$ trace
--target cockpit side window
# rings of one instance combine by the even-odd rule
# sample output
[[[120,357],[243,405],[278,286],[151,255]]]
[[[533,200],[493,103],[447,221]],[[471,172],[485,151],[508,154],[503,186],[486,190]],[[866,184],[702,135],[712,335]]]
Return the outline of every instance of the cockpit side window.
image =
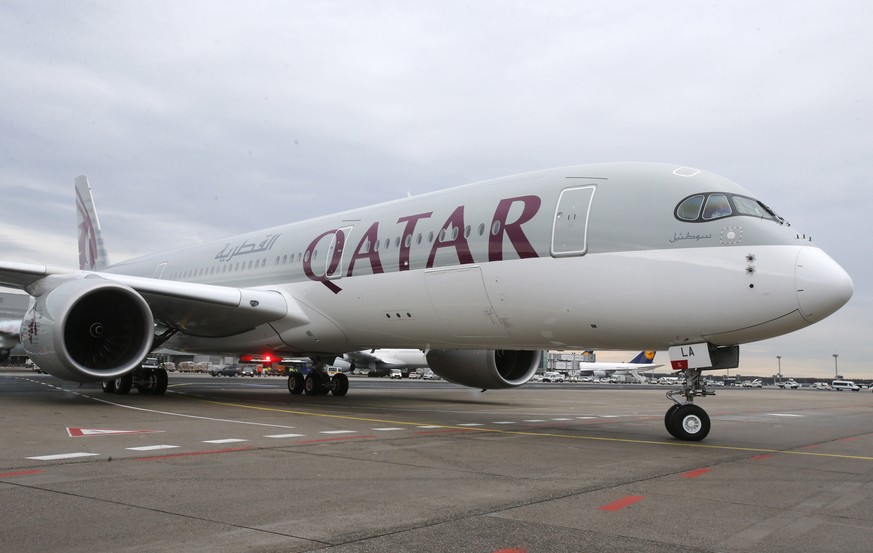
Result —
[[[719,192],[697,193],[685,198],[675,207],[674,216],[684,222],[706,222],[730,216],[749,216],[773,221],[781,224],[785,224],[784,220],[777,215],[767,206],[758,200],[744,196]]]
[[[700,215],[705,196],[701,194],[687,198],[680,203],[676,210],[676,216],[680,219],[688,221],[695,221]]]
[[[732,210],[730,204],[726,195],[722,194],[711,194],[707,199],[703,212],[703,220],[710,220],[728,216],[732,214]]]

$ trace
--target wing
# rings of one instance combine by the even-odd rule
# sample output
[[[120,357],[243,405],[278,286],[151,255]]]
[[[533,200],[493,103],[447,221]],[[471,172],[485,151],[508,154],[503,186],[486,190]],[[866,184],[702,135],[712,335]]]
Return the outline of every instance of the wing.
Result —
[[[156,321],[194,336],[217,337],[234,335],[267,323],[282,319],[292,324],[304,325],[310,321],[297,302],[287,294],[279,290],[239,288],[162,280],[99,272],[66,271],[42,266],[16,263],[0,262],[0,285],[27,290],[31,295],[38,296],[70,280],[81,279],[109,280],[132,288],[146,300]]]

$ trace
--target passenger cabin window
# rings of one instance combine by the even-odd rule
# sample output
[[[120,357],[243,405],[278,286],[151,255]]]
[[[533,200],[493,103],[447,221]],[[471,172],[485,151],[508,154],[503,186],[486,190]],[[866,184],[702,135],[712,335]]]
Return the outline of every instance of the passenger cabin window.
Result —
[[[757,200],[745,196],[716,192],[695,194],[687,197],[678,204],[674,211],[674,216],[678,219],[685,222],[707,222],[730,216],[748,216],[770,220],[784,225],[784,220],[773,212],[769,207]]]

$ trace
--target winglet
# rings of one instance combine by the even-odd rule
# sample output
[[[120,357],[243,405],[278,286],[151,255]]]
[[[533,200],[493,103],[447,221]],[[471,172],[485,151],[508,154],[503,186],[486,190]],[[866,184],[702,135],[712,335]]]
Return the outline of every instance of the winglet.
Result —
[[[86,176],[82,175],[75,179],[76,200],[77,208],[78,247],[79,255],[79,270],[99,270],[109,265],[108,254],[103,242],[102,233],[92,195],[90,186]]]

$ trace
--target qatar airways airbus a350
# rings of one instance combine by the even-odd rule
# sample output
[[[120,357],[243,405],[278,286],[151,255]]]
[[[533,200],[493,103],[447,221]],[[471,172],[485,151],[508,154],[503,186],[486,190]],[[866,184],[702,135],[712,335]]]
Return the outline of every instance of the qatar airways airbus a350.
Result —
[[[746,189],[727,179],[700,170],[664,164],[614,163],[565,167],[500,178],[257,231],[108,265],[87,179],[77,178],[81,269],[64,269],[0,261],[0,284],[23,289],[33,297],[17,337],[32,360],[46,372],[74,382],[103,381],[104,391],[164,393],[168,374],[140,364],[158,346],[192,352],[229,353],[267,352],[279,356],[309,356],[317,367],[306,378],[296,372],[287,381],[291,393],[344,395],[349,389],[346,375],[329,376],[322,368],[344,353],[375,348],[415,348],[423,350],[433,371],[451,381],[479,389],[523,386],[537,370],[542,349],[669,350],[672,366],[686,376],[665,418],[666,429],[678,439],[701,440],[710,430],[709,416],[693,400],[711,393],[701,379],[701,371],[738,366],[739,344],[782,335],[815,323],[838,310],[853,294],[852,280],[836,262]]]

